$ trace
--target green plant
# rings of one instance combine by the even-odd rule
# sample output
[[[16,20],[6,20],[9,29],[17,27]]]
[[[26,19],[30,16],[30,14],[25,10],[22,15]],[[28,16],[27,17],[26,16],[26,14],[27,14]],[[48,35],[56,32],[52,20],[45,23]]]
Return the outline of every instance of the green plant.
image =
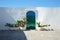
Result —
[[[43,25],[42,26],[40,22],[37,22],[39,28],[40,27],[46,27],[51,25],[49,24]]]
[[[6,22],[5,26],[12,27],[25,27],[26,21],[27,23],[26,18],[23,18],[23,20],[17,20],[15,24],[7,23]]]
[[[38,27],[41,27],[40,22],[37,22]]]
[[[13,24],[10,23],[6,23],[5,26],[12,27],[13,27]]]
[[[16,24],[21,27],[25,27],[26,22],[27,24],[26,18],[21,19],[23,20],[17,20]]]
[[[26,18],[23,18],[23,21],[26,22]]]
[[[23,21],[26,25],[27,22],[27,18],[23,18]]]
[[[25,26],[25,22],[21,20],[20,20],[16,22],[17,25],[21,27],[24,27]]]
[[[20,20],[17,20],[16,24],[17,26],[21,26],[21,23],[24,21]]]

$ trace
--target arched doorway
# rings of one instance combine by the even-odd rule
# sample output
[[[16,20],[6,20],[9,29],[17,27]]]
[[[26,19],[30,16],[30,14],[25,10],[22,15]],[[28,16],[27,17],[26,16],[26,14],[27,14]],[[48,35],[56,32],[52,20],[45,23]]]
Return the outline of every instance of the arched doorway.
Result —
[[[35,24],[36,26],[35,19],[35,12],[33,11],[29,11],[26,13],[27,23],[26,25],[27,29],[35,29]]]

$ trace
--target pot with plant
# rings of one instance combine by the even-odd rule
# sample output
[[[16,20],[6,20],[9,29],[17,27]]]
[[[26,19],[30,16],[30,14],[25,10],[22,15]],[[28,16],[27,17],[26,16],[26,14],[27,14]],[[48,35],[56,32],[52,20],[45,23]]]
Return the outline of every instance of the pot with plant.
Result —
[[[50,26],[50,24],[42,25],[41,22],[37,22],[38,28],[38,29],[44,31],[42,30],[46,30],[42,27],[44,27]]]
[[[22,30],[27,29],[25,28],[26,22],[26,18],[23,18],[23,20],[17,20],[16,24],[21,28],[19,29],[23,29]]]

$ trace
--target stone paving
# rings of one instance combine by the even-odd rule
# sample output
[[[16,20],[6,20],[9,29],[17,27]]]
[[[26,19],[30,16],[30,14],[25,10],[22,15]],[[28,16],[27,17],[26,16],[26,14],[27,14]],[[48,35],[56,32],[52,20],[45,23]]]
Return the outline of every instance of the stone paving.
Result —
[[[41,31],[33,30],[23,31],[20,30],[16,31],[0,31],[0,40],[60,40],[60,31]]]
[[[27,37],[27,40],[60,40],[60,31],[38,31],[33,30],[29,31],[26,31],[24,32]]]

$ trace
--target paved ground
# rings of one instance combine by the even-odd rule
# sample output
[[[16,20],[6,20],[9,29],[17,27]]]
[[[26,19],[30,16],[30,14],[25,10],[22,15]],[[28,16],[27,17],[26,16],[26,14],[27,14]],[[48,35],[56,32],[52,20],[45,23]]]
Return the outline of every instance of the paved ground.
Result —
[[[60,31],[38,31],[34,30],[30,30],[28,31],[0,31],[0,40],[60,40]]]
[[[27,36],[27,40],[60,40],[60,31],[38,31],[33,30],[29,31],[25,31],[25,35]]]

